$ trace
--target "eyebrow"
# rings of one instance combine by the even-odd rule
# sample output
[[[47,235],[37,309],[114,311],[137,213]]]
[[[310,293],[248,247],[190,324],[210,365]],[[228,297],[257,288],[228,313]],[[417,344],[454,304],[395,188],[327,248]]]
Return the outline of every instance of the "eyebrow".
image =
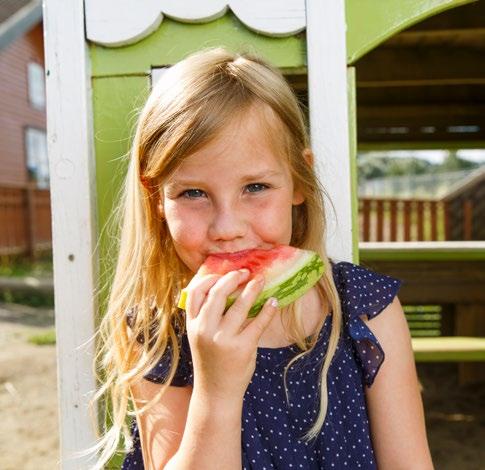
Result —
[[[263,180],[264,179],[274,177],[278,177],[283,175],[281,171],[268,170],[264,170],[254,174],[249,174],[244,176],[241,180],[242,183],[245,183],[249,181]],[[178,180],[173,180],[168,182],[167,186],[173,187],[190,186],[202,186],[204,183],[197,180],[185,180],[182,179]]]

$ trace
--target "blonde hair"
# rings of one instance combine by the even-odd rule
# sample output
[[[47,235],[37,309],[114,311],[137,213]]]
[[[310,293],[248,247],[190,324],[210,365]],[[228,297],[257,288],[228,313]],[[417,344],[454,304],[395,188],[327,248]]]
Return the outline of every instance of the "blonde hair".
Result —
[[[221,47],[195,53],[168,69],[154,88],[140,114],[132,147],[128,169],[119,208],[121,213],[119,252],[106,312],[99,329],[101,344],[98,357],[103,377],[96,399],[106,397],[110,404],[110,427],[100,441],[97,449],[101,450],[96,468],[102,468],[115,452],[122,438],[128,451],[132,443],[126,417],[132,414],[133,405],[130,388],[154,367],[169,347],[172,355],[170,372],[157,397],[135,413],[144,411],[163,394],[174,376],[180,356],[179,332],[185,329],[184,314],[176,306],[178,293],[189,281],[192,275],[176,255],[166,223],[157,210],[160,189],[185,157],[210,142],[234,116],[240,116],[251,107],[256,107],[266,126],[269,141],[288,164],[296,187],[300,189],[305,199],[301,205],[293,206],[293,230],[290,245],[318,252],[327,266],[325,274],[317,285],[322,302],[330,307],[333,318],[327,351],[320,374],[320,404],[317,419],[303,437],[308,440],[315,438],[322,428],[327,412],[327,374],[341,334],[342,319],[340,302],[323,242],[325,234],[324,194],[313,169],[303,158],[304,151],[310,147],[304,117],[293,92],[280,72],[258,57],[248,54],[233,54]],[[318,333],[307,343],[302,325],[301,303],[297,301],[290,306],[285,324],[289,335],[302,351],[290,361],[285,370],[285,389],[287,393],[286,374],[291,365],[310,352],[316,343]],[[324,315],[317,331],[324,327]],[[128,325],[127,311],[132,314]]]

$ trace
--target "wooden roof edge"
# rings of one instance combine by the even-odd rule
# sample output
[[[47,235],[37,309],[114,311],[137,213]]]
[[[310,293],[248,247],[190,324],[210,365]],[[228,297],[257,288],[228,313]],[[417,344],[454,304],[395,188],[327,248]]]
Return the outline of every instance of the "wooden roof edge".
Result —
[[[0,50],[4,49],[4,48],[31,29],[35,25],[42,20],[42,0],[33,0],[22,7],[13,14],[6,20],[0,24]]]
[[[481,166],[481,167],[475,170],[462,181],[460,181],[454,184],[446,195],[442,197],[442,201],[448,201],[453,199],[472,187],[479,182],[483,180],[485,181],[485,166]]]

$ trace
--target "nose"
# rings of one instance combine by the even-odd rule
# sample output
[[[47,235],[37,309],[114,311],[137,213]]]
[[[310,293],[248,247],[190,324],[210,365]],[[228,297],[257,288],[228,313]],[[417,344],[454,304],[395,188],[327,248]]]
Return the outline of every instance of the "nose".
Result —
[[[247,225],[244,214],[239,208],[232,205],[228,205],[223,207],[215,208],[212,219],[210,224],[209,233],[210,238],[215,241],[228,241],[243,237],[246,235]]]

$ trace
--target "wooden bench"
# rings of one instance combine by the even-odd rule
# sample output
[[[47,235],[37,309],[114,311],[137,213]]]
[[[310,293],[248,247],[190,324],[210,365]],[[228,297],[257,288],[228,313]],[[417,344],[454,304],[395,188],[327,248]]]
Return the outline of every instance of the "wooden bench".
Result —
[[[416,362],[470,362],[485,361],[485,338],[469,337],[433,337],[431,338],[412,338],[412,343]]]
[[[442,337],[416,337],[412,339],[416,362],[459,362],[459,381],[463,384],[476,381],[485,381],[485,368],[483,364],[473,364],[479,362],[485,362],[485,242],[368,242],[359,244],[360,254],[360,264],[403,281],[399,295],[402,305],[443,305],[442,318]]]

